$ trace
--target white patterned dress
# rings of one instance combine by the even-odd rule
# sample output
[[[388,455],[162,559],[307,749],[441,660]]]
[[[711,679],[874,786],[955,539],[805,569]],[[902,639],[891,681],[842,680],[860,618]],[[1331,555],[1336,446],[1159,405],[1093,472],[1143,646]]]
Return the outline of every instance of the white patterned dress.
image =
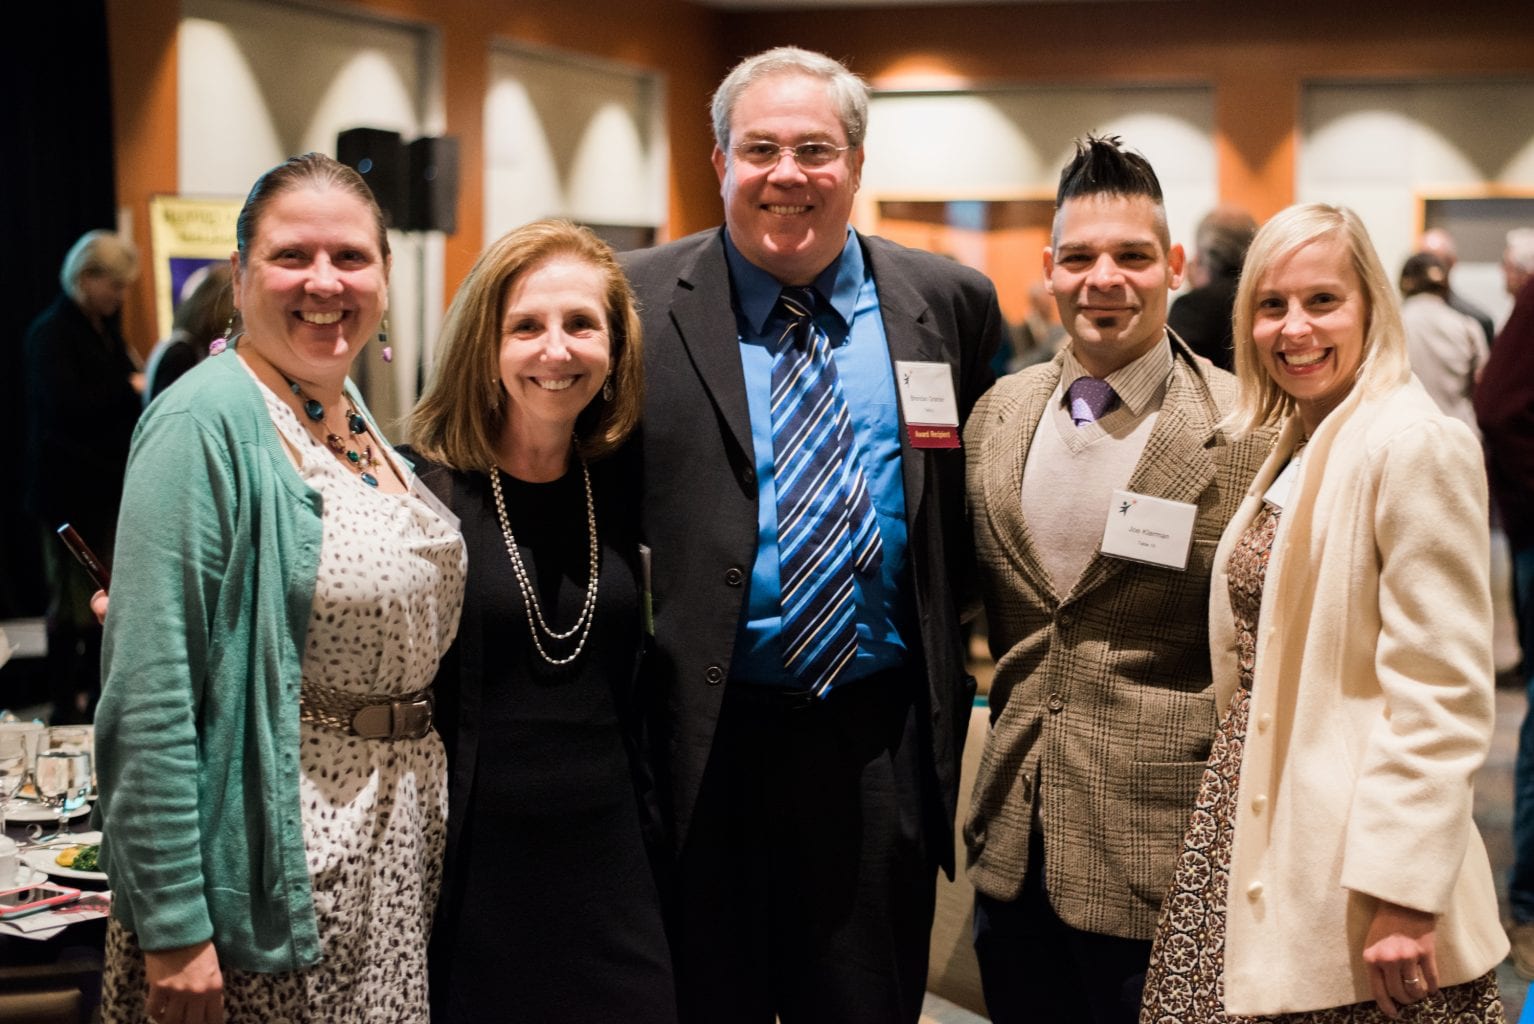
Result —
[[[322,952],[318,965],[293,973],[261,974],[223,969],[228,1023],[401,1024],[428,1020],[425,948],[441,882],[447,801],[446,758],[436,732],[419,739],[367,740],[303,720],[300,724],[300,789],[304,841]],[[318,688],[391,699],[427,689],[458,628],[466,560],[460,534],[416,494],[389,494],[367,486],[314,439],[289,406],[263,385],[268,411],[290,450],[300,454],[299,475],[323,497],[321,554],[301,673],[306,702]],[[103,988],[104,1021],[145,1022],[143,961],[132,936],[114,920],[109,925],[107,966]]]

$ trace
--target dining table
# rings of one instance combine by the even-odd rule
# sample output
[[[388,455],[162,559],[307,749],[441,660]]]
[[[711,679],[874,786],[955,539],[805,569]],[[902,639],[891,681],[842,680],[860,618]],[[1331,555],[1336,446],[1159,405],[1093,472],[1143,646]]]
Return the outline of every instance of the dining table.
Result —
[[[42,805],[23,799],[14,799],[7,803],[5,835],[20,845],[20,863],[14,884],[34,884],[45,879],[81,891],[80,900],[68,905],[0,922],[0,1000],[15,993],[73,988],[79,991],[81,1020],[91,1019],[100,1002],[100,988],[110,891],[105,873],[78,870],[57,864],[57,857],[68,846],[100,842],[100,833],[89,829],[89,807],[74,808],[64,833],[59,834],[56,816]]]

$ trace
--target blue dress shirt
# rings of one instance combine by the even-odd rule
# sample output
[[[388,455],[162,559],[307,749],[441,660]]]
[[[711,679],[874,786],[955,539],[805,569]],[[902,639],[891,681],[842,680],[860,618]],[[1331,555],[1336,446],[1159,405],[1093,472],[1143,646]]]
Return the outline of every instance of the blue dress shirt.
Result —
[[[855,575],[858,654],[838,679],[838,686],[905,663],[906,649],[900,626],[910,621],[905,510],[901,458],[898,397],[875,284],[855,234],[850,229],[842,254],[811,283],[822,301],[815,315],[816,324],[827,334],[851,418],[855,442],[876,514],[883,547],[882,566],[874,573]],[[779,637],[781,620],[777,518],[770,399],[773,352],[786,321],[774,311],[783,285],[766,272],[743,258],[725,233],[725,244],[747,393],[758,484],[758,544],[730,677],[754,684],[799,688],[801,684],[785,670]]]

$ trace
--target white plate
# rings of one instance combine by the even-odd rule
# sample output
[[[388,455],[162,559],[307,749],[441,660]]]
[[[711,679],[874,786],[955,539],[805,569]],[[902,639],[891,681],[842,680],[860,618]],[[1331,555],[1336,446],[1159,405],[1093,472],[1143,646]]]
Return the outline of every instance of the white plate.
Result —
[[[12,801],[4,808],[4,816],[8,822],[53,822],[57,820],[57,812],[43,804],[27,801]],[[90,812],[92,806],[88,802],[66,813],[67,819],[75,819]]]
[[[21,851],[21,861],[26,865],[53,877],[106,882],[108,876],[102,871],[83,871],[57,865],[56,858],[65,845],[59,845]],[[99,843],[102,835],[98,832],[78,833],[77,840],[80,844]]]

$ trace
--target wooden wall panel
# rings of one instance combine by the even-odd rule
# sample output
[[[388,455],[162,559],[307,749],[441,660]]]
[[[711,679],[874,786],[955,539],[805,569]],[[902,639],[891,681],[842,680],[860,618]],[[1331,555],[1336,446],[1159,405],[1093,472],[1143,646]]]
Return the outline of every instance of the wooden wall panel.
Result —
[[[1534,19],[1517,17],[1499,0],[1401,0],[1388,6],[1300,0],[1261,5],[1212,0],[1020,4],[727,13],[679,0],[358,0],[360,8],[438,28],[443,44],[447,127],[463,146],[460,230],[448,243],[445,270],[449,296],[482,247],[482,108],[487,76],[486,49],[493,37],[558,47],[665,73],[671,138],[670,237],[714,225],[722,214],[711,165],[706,100],[725,70],[741,56],[778,44],[801,44],[838,56],[877,85],[927,82],[948,87],[1030,84],[1197,83],[1214,88],[1220,197],[1266,215],[1292,202],[1301,86],[1306,80],[1446,78],[1534,74]],[[108,0],[117,124],[119,204],[133,210],[136,236],[143,241],[148,195],[176,189],[175,40],[178,5]],[[129,310],[133,336],[153,336],[147,273]]]

